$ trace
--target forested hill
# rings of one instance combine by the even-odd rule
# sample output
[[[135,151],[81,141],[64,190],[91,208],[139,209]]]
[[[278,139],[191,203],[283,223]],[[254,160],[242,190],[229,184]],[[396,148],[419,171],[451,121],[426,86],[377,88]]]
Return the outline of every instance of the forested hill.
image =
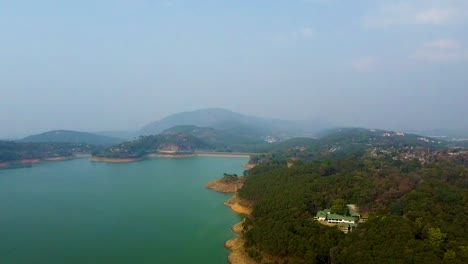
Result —
[[[97,147],[89,144],[73,143],[30,143],[7,141],[0,141],[0,163],[5,162],[12,162],[33,159],[44,159],[62,157],[71,157],[77,154],[89,154],[93,151],[95,151]]]
[[[263,137],[248,130],[239,132],[235,129],[219,129],[189,125],[177,126],[165,130],[158,135],[143,136],[136,140],[113,146],[102,152],[94,155],[113,157],[141,157],[147,154],[157,152],[165,146],[170,146],[183,152],[200,151],[229,152],[269,153],[262,156],[253,157],[253,163],[275,160],[285,160],[289,158],[295,161],[299,160],[306,161],[343,157],[351,154],[356,155],[392,155],[396,154],[409,158],[416,156],[424,158],[433,151],[444,148],[444,142],[425,137],[380,130],[356,129],[342,129],[329,132],[317,139],[307,138],[293,138],[276,142],[277,138],[271,136]]]
[[[446,158],[442,157],[432,162],[423,164],[416,159],[406,160],[396,160],[391,157],[379,156],[374,157],[350,155],[348,157],[297,164],[289,168],[281,163],[276,163],[260,165],[249,171],[243,187],[238,193],[241,198],[254,203],[252,217],[244,223],[245,248],[249,255],[260,263],[268,263],[273,260],[279,263],[468,263],[468,171],[467,156]],[[345,235],[336,227],[330,227],[319,223],[312,218],[319,211],[330,207],[338,201],[347,204],[356,204],[368,220],[364,223],[359,223],[356,229]]]
[[[123,139],[99,135],[86,132],[81,132],[66,130],[55,130],[39,134],[29,136],[24,138],[19,142],[50,142],[73,143],[82,143],[98,145],[110,145],[120,143],[126,140]]]
[[[132,141],[126,142],[93,152],[93,156],[111,158],[141,158],[149,154],[161,152],[177,154],[180,153],[191,153],[197,150],[211,150],[211,147],[204,142],[193,136],[182,133],[175,134],[170,134],[146,136],[141,136],[137,139]]]
[[[268,153],[262,155],[253,157],[251,163],[292,162],[308,162],[316,160],[336,159],[351,156],[382,156],[405,160],[417,159],[424,162],[430,161],[436,152],[442,152],[447,150],[448,143],[444,141],[418,135],[382,130],[377,130],[361,128],[344,128],[322,132],[317,139],[293,139],[268,146],[261,152]]]

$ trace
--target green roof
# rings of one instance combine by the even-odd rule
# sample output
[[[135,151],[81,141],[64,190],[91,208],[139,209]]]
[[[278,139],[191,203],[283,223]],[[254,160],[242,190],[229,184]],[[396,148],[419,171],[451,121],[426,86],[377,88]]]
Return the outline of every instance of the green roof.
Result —
[[[324,217],[324,219],[327,215],[328,214],[324,211],[318,211],[316,215],[317,218],[322,217]]]
[[[335,220],[342,219],[348,221],[352,221],[353,223],[356,219],[352,217],[345,216],[337,214],[328,214],[327,219],[331,220]]]

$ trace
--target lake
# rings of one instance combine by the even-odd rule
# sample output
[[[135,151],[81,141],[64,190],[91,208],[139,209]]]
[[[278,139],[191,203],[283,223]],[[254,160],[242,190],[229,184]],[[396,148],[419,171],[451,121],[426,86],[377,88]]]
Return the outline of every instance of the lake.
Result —
[[[224,242],[234,236],[230,228],[242,219],[222,203],[232,195],[216,193],[203,187],[209,181],[222,177],[224,172],[242,174],[242,165],[248,158],[194,157],[175,159],[152,159],[134,163],[111,164],[90,162],[86,159],[44,163],[28,168],[0,170],[0,263],[164,263],[225,263],[229,252],[224,247]]]

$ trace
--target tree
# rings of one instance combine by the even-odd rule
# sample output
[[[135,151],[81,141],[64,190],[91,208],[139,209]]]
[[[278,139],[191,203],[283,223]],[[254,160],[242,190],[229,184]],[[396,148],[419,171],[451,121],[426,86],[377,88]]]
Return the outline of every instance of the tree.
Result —
[[[335,200],[334,200],[330,209],[330,213],[345,214],[346,212],[346,204],[344,200],[342,199],[337,199]]]
[[[431,245],[438,247],[443,243],[446,238],[447,235],[446,234],[441,232],[440,228],[429,228],[428,233],[428,240]]]

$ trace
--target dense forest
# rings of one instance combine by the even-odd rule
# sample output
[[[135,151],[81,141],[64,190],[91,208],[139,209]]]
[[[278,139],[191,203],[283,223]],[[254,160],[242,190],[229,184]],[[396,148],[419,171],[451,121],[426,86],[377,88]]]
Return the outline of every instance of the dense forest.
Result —
[[[165,146],[175,146],[183,152],[203,151],[224,152],[265,153],[254,157],[253,163],[275,162],[279,161],[283,162],[294,161],[310,161],[320,159],[332,159],[341,158],[351,155],[362,155],[368,153],[369,149],[375,149],[375,155],[405,155],[409,158],[416,156],[424,158],[424,153],[438,151],[446,148],[446,142],[438,141],[430,138],[409,134],[396,133],[390,131],[355,128],[341,129],[328,131],[316,139],[308,138],[299,138],[283,139],[276,142],[266,142],[270,139],[277,140],[273,137],[263,137],[256,132],[248,129],[237,129],[222,130],[204,127],[190,126],[177,126],[166,130],[157,135],[142,136],[135,140],[115,145],[94,154],[96,156],[115,158],[138,158],[156,152]]]
[[[279,263],[468,263],[468,158],[466,154],[456,153],[450,156],[448,150],[435,149],[422,153],[424,160],[415,155],[411,160],[405,151],[406,146],[389,144],[382,148],[383,155],[375,155],[377,145],[361,148],[365,151],[349,150],[338,156],[324,156],[316,149],[303,159],[297,158],[296,148],[286,149],[275,154],[264,155],[263,159],[255,158],[259,165],[247,173],[243,187],[239,192],[239,196],[254,203],[252,216],[244,224],[245,249],[250,256],[260,262],[274,260]],[[331,207],[337,200],[357,205],[368,220],[364,223],[360,223],[354,231],[346,235],[337,228],[323,225],[313,219],[317,211]],[[294,166],[286,166],[293,155],[297,160]],[[387,150],[400,150],[397,156]],[[348,142],[356,139],[349,137]],[[412,150],[419,149],[413,145]],[[329,141],[336,145],[336,141]]]

